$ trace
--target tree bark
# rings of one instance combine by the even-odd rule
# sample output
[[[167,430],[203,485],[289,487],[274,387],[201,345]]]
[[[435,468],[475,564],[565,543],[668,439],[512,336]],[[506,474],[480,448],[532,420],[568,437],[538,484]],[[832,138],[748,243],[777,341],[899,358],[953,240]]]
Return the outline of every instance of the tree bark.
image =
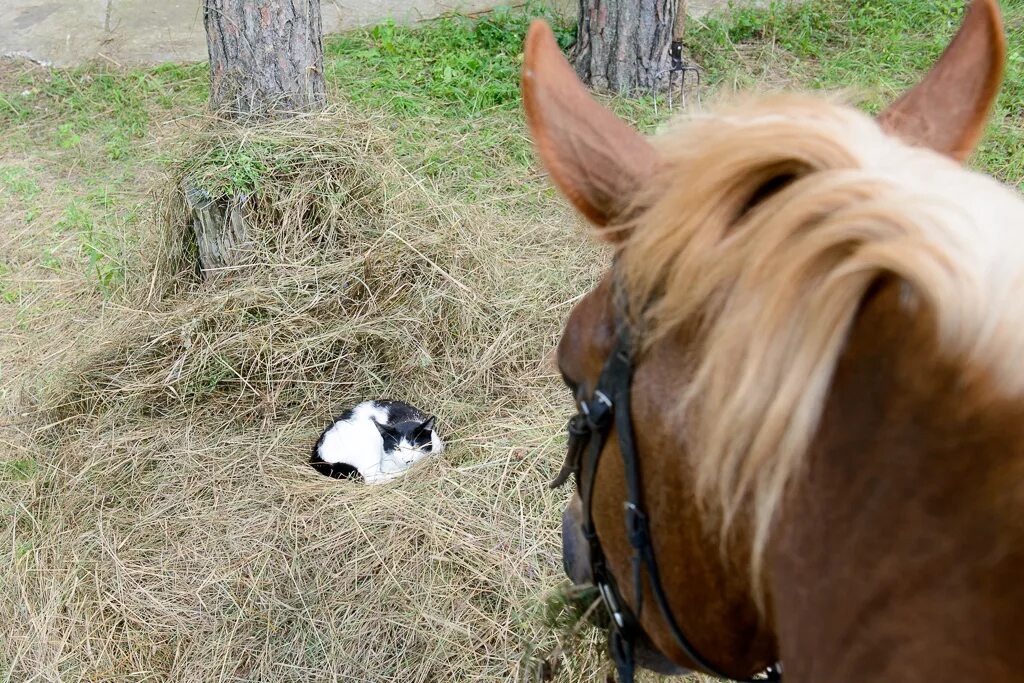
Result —
[[[181,188],[191,215],[192,233],[196,244],[199,274],[204,277],[225,269],[242,264],[250,253],[252,244],[247,226],[250,213],[246,197],[211,197],[188,178],[182,182]]]
[[[244,121],[283,117],[292,113],[322,108],[327,103],[324,76],[320,0],[203,0],[204,18],[210,62],[211,109],[228,118]],[[191,214],[191,227],[197,250],[199,272],[205,277],[247,262],[252,244],[248,229],[249,204],[246,197],[212,197],[187,177],[182,183],[182,190]]]
[[[576,71],[581,80],[593,89],[633,95],[637,91],[650,91],[667,83],[667,72],[670,66],[669,48],[674,38],[681,40],[682,35],[674,36],[677,16],[685,18],[685,0],[579,0],[580,8],[576,38],[570,57]]]
[[[234,117],[262,117],[320,108],[326,104],[323,57],[320,0],[204,0],[204,17],[210,63],[211,87],[211,108]]]

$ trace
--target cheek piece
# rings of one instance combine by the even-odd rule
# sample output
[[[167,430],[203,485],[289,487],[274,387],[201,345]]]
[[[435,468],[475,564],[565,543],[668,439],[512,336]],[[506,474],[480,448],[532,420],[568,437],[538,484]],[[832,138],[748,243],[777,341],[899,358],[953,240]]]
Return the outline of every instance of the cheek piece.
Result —
[[[550,484],[551,488],[560,487],[573,475],[582,503],[582,533],[588,544],[593,581],[611,618],[609,633],[610,649],[621,683],[633,683],[635,672],[635,643],[644,634],[640,623],[643,607],[642,576],[646,572],[656,604],[676,643],[692,662],[708,673],[722,679],[747,683],[782,680],[782,663],[776,663],[752,679],[733,679],[725,675],[701,655],[686,637],[673,616],[660,577],[650,535],[648,519],[642,508],[640,480],[630,408],[630,395],[633,373],[632,348],[629,329],[620,311],[626,310],[615,287],[617,342],[605,363],[595,389],[589,398],[580,401],[579,412],[569,420],[567,455],[560,472]],[[608,567],[593,521],[593,489],[597,466],[614,425],[625,472],[627,500],[624,505],[626,533],[632,548],[632,578],[635,614],[627,606]]]

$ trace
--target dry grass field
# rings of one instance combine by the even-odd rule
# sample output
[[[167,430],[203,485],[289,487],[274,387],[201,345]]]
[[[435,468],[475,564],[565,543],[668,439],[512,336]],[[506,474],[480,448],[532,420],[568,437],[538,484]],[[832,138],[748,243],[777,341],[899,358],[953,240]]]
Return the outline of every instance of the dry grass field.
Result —
[[[386,25],[326,41],[332,108],[325,113],[258,128],[239,128],[205,116],[206,67],[174,65],[132,70],[109,64],[53,71],[25,63],[0,63],[0,533],[0,681],[537,681],[540,659],[559,645],[565,649],[556,681],[600,681],[608,671],[597,632],[574,626],[576,605],[563,597],[558,520],[567,492],[545,488],[561,461],[569,402],[550,360],[565,315],[607,264],[608,254],[591,243],[535,165],[518,106],[518,68],[527,15],[548,12],[536,5],[475,21],[453,18],[415,29]],[[811,1],[794,8],[775,6],[692,23],[687,43],[704,70],[704,103],[733,89],[758,86],[848,89],[870,110],[888,99],[931,61],[957,25],[962,2]],[[402,398],[435,413],[450,448],[394,483],[374,488],[322,478],[305,464],[314,440],[333,416],[357,401],[375,397]],[[255,247],[245,264],[200,280],[178,186],[186,175],[213,194],[247,196]],[[1013,185],[1024,183],[1024,1],[1003,2],[1012,33],[1009,83],[976,163]],[[647,99],[609,103],[647,132],[666,116]]]

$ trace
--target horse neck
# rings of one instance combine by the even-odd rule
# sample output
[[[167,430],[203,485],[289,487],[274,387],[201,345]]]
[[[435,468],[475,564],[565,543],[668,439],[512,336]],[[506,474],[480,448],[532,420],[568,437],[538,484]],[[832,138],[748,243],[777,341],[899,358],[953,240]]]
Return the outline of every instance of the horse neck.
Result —
[[[890,681],[983,680],[987,683],[1019,680],[1024,667],[1024,641],[1019,621],[1024,611],[1024,402],[991,396],[995,393],[964,384],[964,369],[936,354],[931,321],[902,307],[897,284],[881,287],[865,304],[837,370],[821,424],[800,483],[794,489],[767,556],[777,632],[788,683]]]

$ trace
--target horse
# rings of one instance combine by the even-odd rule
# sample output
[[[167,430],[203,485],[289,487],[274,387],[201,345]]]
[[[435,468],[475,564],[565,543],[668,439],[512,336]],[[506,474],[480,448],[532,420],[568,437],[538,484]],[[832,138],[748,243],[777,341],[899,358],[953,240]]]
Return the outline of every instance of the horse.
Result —
[[[874,118],[831,97],[790,94],[740,98],[646,139],[588,95],[541,20],[530,25],[520,82],[526,117],[538,156],[554,184],[613,251],[611,267],[570,312],[556,352],[558,368],[579,412],[570,421],[567,459],[553,486],[575,477],[576,490],[563,514],[563,561],[573,583],[596,585],[608,610],[610,647],[621,681],[631,681],[638,667],[670,674],[698,671],[736,680],[785,678],[787,683],[974,680],[998,683],[1024,678],[1024,209],[1017,192],[963,165],[981,136],[1002,79],[1007,48],[995,0],[975,0],[967,9],[957,34],[925,77]]]

